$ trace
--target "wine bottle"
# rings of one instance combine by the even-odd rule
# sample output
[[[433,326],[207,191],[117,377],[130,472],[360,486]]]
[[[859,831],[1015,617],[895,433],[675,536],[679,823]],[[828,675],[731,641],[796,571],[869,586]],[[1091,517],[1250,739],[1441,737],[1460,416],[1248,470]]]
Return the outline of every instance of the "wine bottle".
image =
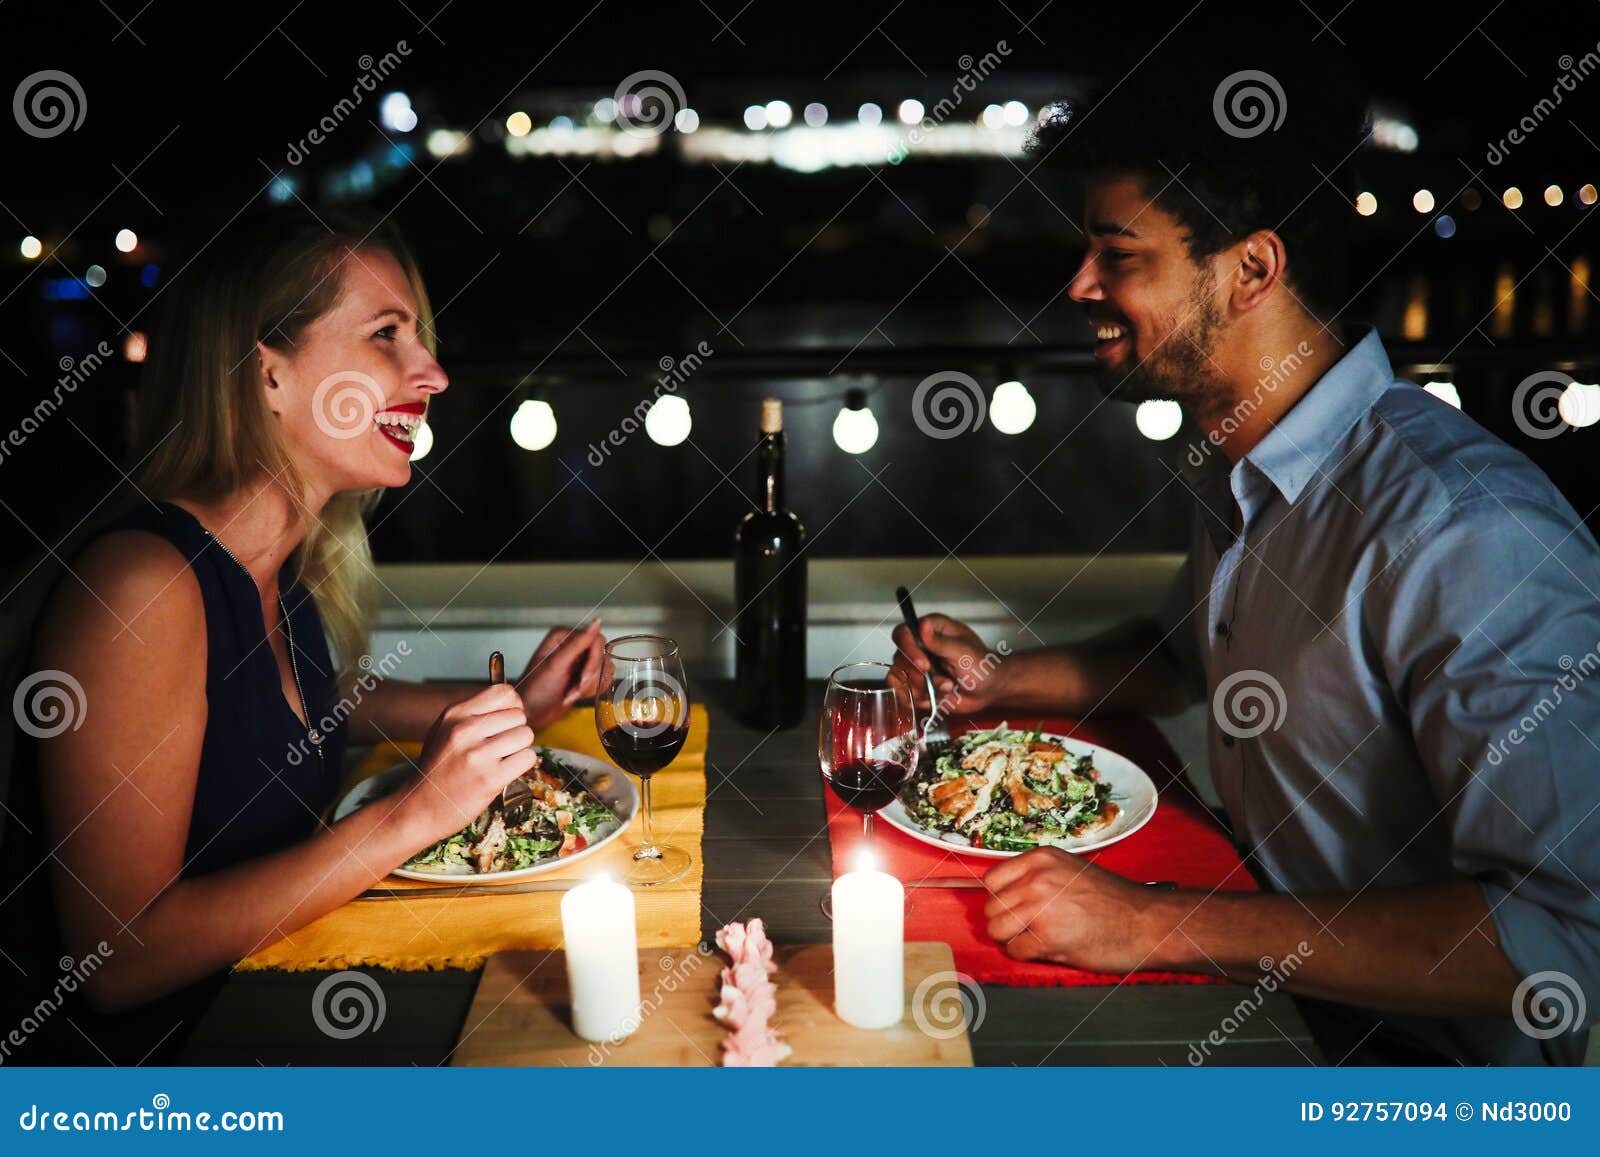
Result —
[[[759,487],[755,510],[743,517],[735,533],[736,657],[736,711],[742,720],[753,727],[786,728],[799,723],[805,711],[807,562],[804,552],[806,530],[798,517],[785,507],[782,400],[764,399],[761,420],[762,441],[756,451]]]

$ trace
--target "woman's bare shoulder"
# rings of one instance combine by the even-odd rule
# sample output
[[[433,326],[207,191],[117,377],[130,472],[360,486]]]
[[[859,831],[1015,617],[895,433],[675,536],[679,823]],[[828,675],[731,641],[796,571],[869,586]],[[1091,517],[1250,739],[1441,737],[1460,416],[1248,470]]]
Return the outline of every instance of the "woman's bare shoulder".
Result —
[[[158,651],[187,659],[191,645],[203,644],[205,632],[204,605],[199,584],[187,560],[175,545],[158,535],[142,530],[117,530],[97,538],[71,559],[47,602],[40,624],[40,649],[86,645],[99,648],[112,647],[130,641],[147,645],[140,650],[147,656]]]

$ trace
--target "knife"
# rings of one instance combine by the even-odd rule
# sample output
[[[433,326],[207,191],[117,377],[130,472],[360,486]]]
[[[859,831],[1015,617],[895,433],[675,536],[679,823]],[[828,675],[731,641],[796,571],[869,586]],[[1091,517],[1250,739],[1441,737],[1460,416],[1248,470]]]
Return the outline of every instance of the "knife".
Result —
[[[356,900],[426,899],[463,896],[516,894],[538,892],[560,892],[573,889],[580,881],[561,880],[557,881],[536,881],[514,884],[493,885],[487,884],[433,887],[412,889],[392,888],[376,888],[367,890],[356,896]]]

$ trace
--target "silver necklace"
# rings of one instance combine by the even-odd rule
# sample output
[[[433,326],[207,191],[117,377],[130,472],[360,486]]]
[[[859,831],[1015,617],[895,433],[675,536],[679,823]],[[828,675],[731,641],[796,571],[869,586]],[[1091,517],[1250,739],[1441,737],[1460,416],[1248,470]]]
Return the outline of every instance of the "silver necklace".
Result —
[[[291,663],[291,669],[307,730],[307,740],[316,752],[320,766],[324,759],[323,748],[324,736],[312,723],[299,672],[291,619],[284,605],[281,588],[276,598],[284,627]],[[221,549],[226,556],[254,583],[253,577],[227,546],[211,532],[203,529],[204,534]]]

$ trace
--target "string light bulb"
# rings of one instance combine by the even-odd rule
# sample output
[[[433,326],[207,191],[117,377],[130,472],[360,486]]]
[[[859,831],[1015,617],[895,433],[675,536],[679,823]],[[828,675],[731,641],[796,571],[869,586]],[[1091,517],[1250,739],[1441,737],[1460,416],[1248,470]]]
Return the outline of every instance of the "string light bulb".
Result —
[[[1569,426],[1576,428],[1586,428],[1600,421],[1600,385],[1580,383],[1572,380],[1564,389],[1558,400],[1558,413]]]
[[[1462,408],[1458,389],[1451,380],[1432,380],[1424,384],[1423,389],[1428,393],[1458,410]]]
[[[1180,404],[1175,401],[1164,400],[1147,400],[1139,403],[1135,413],[1136,426],[1144,436],[1154,441],[1164,441],[1174,436],[1182,426],[1183,414]]]
[[[542,451],[555,440],[558,428],[553,410],[548,402],[538,399],[530,399],[522,401],[510,421],[510,432],[513,440],[520,448],[532,452]]]
[[[425,419],[418,428],[414,437],[413,449],[410,456],[410,461],[418,461],[426,457],[433,447],[434,439],[430,426]]]
[[[836,444],[847,453],[858,455],[865,453],[873,447],[878,439],[879,431],[877,420],[868,406],[865,390],[857,387],[847,391],[844,403],[833,423],[832,432]]]
[[[673,394],[660,397],[651,406],[645,415],[644,426],[647,434],[654,443],[665,447],[677,446],[687,439],[692,429],[692,417],[688,401],[680,396]]]
[[[1030,428],[1036,417],[1037,407],[1032,395],[1020,379],[999,383],[992,393],[988,417],[992,425],[1001,432],[1008,435],[1021,434]]]

